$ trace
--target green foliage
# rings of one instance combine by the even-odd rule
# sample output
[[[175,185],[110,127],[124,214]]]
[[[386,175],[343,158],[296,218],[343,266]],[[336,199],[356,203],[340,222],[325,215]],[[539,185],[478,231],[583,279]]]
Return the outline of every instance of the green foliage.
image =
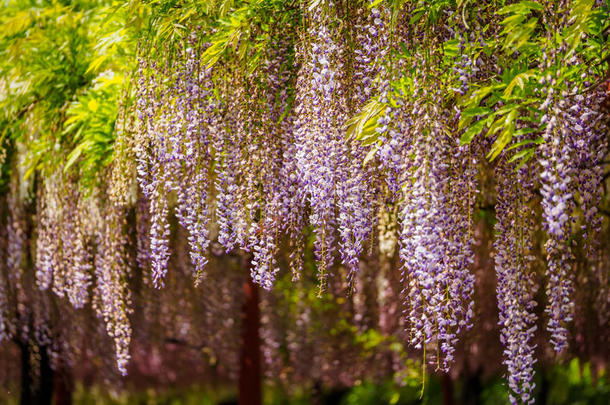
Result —
[[[0,39],[0,51],[2,61],[0,65],[0,81],[4,86],[3,97],[0,101],[0,112],[4,125],[3,132],[16,140],[30,145],[30,155],[28,161],[31,171],[37,168],[42,168],[47,163],[56,164],[57,154],[62,138],[60,130],[67,105],[72,97],[93,78],[86,72],[91,52],[87,29],[91,13],[84,11],[91,3],[82,3],[68,7],[57,3],[45,4],[45,7],[33,7],[25,8],[26,4],[12,1],[3,11],[0,19],[10,27]],[[14,21],[22,20],[19,24]]]
[[[548,374],[549,383],[548,404],[552,405],[567,404],[581,405],[588,404],[595,405],[607,404],[610,400],[610,383],[604,370],[598,375],[594,377],[592,372],[590,363],[582,363],[577,359],[572,359],[567,367],[555,366]]]
[[[406,100],[418,96],[412,92],[410,80],[417,72],[411,66],[423,56],[438,67],[431,74],[446,90],[446,103],[456,105],[462,113],[457,132],[461,144],[466,145],[481,134],[494,140],[487,156],[492,161],[505,152],[510,154],[509,159],[521,165],[535,156],[536,146],[542,143],[542,139],[523,141],[519,139],[523,134],[538,133],[545,129],[541,122],[542,115],[538,109],[546,96],[542,78],[556,77],[555,91],[565,91],[570,95],[576,88],[584,92],[600,83],[584,87],[592,77],[602,79],[610,69],[610,44],[607,33],[610,28],[610,9],[608,5],[596,5],[593,0],[574,0],[566,3],[568,22],[560,29],[554,28],[558,23],[554,18],[562,13],[556,4],[531,1],[521,1],[506,5],[502,2],[481,5],[480,11],[486,13],[488,22],[500,17],[498,33],[490,23],[475,32],[471,28],[481,12],[471,11],[467,0],[452,1],[440,0],[430,2],[395,0],[386,0],[386,4],[395,14],[397,9],[410,13],[409,25],[421,32],[427,33],[432,29],[447,26],[459,31],[457,37],[440,44],[424,35],[424,40],[398,46],[390,53],[393,57],[404,60],[403,69],[392,84],[396,93]],[[350,136],[371,147],[367,162],[374,156],[380,145],[376,130],[378,117],[385,108],[375,97],[346,124]],[[453,68],[461,55],[468,57],[473,63],[483,67],[484,75],[470,84],[470,91],[463,97],[453,89],[460,87],[459,78]],[[544,49],[560,49],[559,53],[545,68],[541,63]],[[571,67],[565,62],[574,56],[584,62]],[[460,25],[473,34],[467,38],[459,36]],[[497,67],[497,71],[489,71],[490,63]],[[392,105],[396,100],[389,100],[388,105]]]
[[[353,387],[345,396],[340,403],[342,405],[376,405],[380,404],[395,405],[400,405],[430,403],[440,403],[440,398],[437,381],[434,381],[434,388],[438,390],[435,396],[428,394],[421,398],[419,394],[420,382],[415,375],[404,379],[400,385],[392,381],[388,381],[380,384],[376,384],[369,382],[364,382]]]
[[[282,39],[294,44],[296,36],[296,29],[300,20],[300,9],[296,0],[253,0],[247,2],[241,7],[230,13],[226,17],[219,13],[220,18],[215,22],[216,33],[210,37],[211,46],[201,55],[204,64],[211,66],[218,62],[222,57],[232,56],[239,61],[249,75],[257,69],[265,53],[273,47],[273,41],[277,41],[281,32]],[[292,40],[284,35],[288,33],[294,36]]]
[[[283,34],[290,33],[296,36],[296,27],[300,21],[300,9],[298,0],[237,0],[207,1],[203,2],[191,0],[155,0],[150,2],[151,16],[148,29],[144,36],[148,50],[163,46],[163,52],[171,54],[175,44],[185,40],[194,27],[201,27],[206,37],[199,39],[209,45],[201,57],[203,64],[211,66],[227,58],[239,61],[241,65],[246,67],[246,72],[251,73],[258,67],[264,53],[271,49],[271,42],[281,37],[291,43],[290,39],[278,34],[280,29]]]
[[[65,173],[75,165],[79,166],[82,181],[84,185],[91,185],[91,181],[95,180],[99,168],[107,166],[113,157],[114,130],[117,114],[118,95],[123,81],[122,76],[112,77],[99,76],[95,81],[95,85],[68,106],[66,113],[67,119],[65,120],[63,133],[71,135],[74,147],[66,157],[63,167]]]
[[[377,98],[373,98],[364,106],[360,112],[346,123],[347,131],[347,136],[361,141],[365,144],[371,144],[377,140],[376,131],[377,120],[385,109],[384,104],[380,102]]]
[[[411,25],[420,25],[426,28],[436,25],[441,17],[444,11],[456,7],[456,2],[451,0],[434,0],[432,1],[419,1],[415,2],[409,23]],[[397,7],[396,1],[392,6],[395,11]],[[406,1],[401,3],[407,3]]]
[[[135,69],[137,42],[143,38],[147,49],[164,53],[185,39],[195,26],[201,26],[208,36],[199,40],[210,44],[200,58],[209,66],[221,62],[235,64],[248,75],[260,67],[260,62],[278,37],[295,44],[301,22],[302,4],[296,0],[154,0],[148,1],[78,0],[70,2],[9,0],[0,12],[0,89],[0,143],[17,141],[28,144],[28,176],[35,171],[77,170],[86,188],[95,185],[113,158],[114,127],[119,107],[129,109],[133,95],[130,89],[131,74]],[[558,76],[556,89],[571,92],[575,87],[585,91],[584,71],[601,78],[607,69],[610,50],[607,32],[610,26],[608,5],[599,6],[592,0],[572,0],[565,5],[569,10],[569,23],[555,30],[556,22],[543,16],[560,13],[541,2],[529,1],[483,6],[483,12],[500,18],[500,35],[488,25],[461,44],[457,38],[438,45],[432,34],[417,44],[418,48],[398,43],[390,57],[409,61],[422,55],[435,59],[442,73],[439,79],[447,89],[447,102],[456,104],[462,112],[457,134],[462,144],[467,144],[480,134],[495,139],[487,156],[491,161],[504,153],[511,153],[510,159],[522,164],[533,157],[539,141],[514,141],[522,134],[544,130],[537,107],[541,102],[541,79],[549,75]],[[409,12],[408,24],[427,33],[443,24],[472,26],[477,13],[471,10],[469,1],[438,0],[432,1],[378,0],[369,7],[388,6],[394,27],[400,13]],[[373,158],[380,145],[375,123],[386,107],[374,98],[347,123],[348,135],[372,147],[365,163]],[[463,97],[452,91],[460,79],[451,69],[460,55],[468,55],[473,61],[495,59],[500,69],[484,81],[472,83],[470,92]],[[555,49],[561,45],[567,48],[544,70],[539,67],[543,49]],[[398,90],[409,90],[409,67],[392,85]],[[563,61],[575,55],[585,62],[569,68]],[[320,3],[312,0],[308,7],[317,7]]]
[[[486,83],[475,83],[471,92],[461,99],[459,103],[463,110],[458,129],[465,129],[461,136],[461,144],[467,144],[476,136],[483,133],[488,137],[493,137],[494,141],[487,156],[492,161],[501,154],[527,145],[511,156],[510,161],[518,161],[521,166],[535,155],[536,145],[542,143],[541,139],[522,142],[513,140],[526,133],[540,132],[545,128],[541,123],[542,113],[536,108],[543,103],[546,96],[542,80],[551,77],[556,78],[555,90],[571,93],[574,88],[584,89],[585,81],[593,77],[602,77],[605,69],[604,62],[610,48],[602,32],[610,26],[608,17],[610,10],[607,6],[595,8],[592,0],[575,0],[567,4],[570,11],[569,24],[559,31],[555,29],[555,22],[551,19],[544,24],[541,15],[546,12],[542,4],[534,1],[522,1],[503,7],[496,12],[504,18],[501,22],[502,30],[496,42],[493,38],[486,38],[487,45],[481,46],[471,42],[467,48],[470,55],[494,55],[498,59],[500,70]],[[543,49],[557,49],[563,46],[568,49],[557,53],[557,57],[550,61],[549,66],[544,67],[539,63],[543,58]],[[565,62],[574,55],[586,62],[570,68]],[[557,10],[551,10],[557,15]]]
[[[111,159],[119,96],[135,63],[135,49],[138,31],[146,14],[141,7],[130,3],[90,0],[77,0],[66,6],[57,1],[11,1],[0,13],[0,23],[7,27],[0,35],[0,86],[4,89],[0,94],[0,130],[4,137],[26,145],[28,152],[26,177],[38,170],[48,173],[58,170],[78,170],[83,186],[96,185]]]

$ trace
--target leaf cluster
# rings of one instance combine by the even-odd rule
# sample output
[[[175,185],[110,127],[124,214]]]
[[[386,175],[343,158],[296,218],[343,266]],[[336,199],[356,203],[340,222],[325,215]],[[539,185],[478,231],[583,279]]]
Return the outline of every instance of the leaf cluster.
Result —
[[[147,13],[138,2],[128,3],[106,0],[79,0],[68,3],[51,0],[28,1],[12,0],[0,12],[0,23],[6,28],[0,34],[0,129],[3,141],[24,143],[28,149],[26,177],[37,171],[48,173],[58,170],[77,170],[84,186],[92,186],[98,183],[104,168],[111,160],[119,95],[128,82],[129,73],[133,70],[138,33]]]

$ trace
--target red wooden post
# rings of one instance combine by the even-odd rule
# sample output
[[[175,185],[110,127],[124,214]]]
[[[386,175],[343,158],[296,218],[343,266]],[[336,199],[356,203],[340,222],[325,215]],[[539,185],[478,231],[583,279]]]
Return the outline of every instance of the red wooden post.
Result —
[[[251,255],[247,255],[244,260],[244,267],[248,275],[244,285],[245,301],[242,308],[242,327],[239,384],[239,405],[262,405],[262,395],[261,382],[262,384],[259,327],[260,320],[258,291],[258,287],[252,280],[250,276],[250,267]]]
[[[53,386],[54,394],[54,405],[72,405],[72,401],[73,381],[70,369],[62,362],[58,366],[55,371],[54,382],[54,388]]]
[[[451,376],[447,373],[443,373],[442,378],[442,389],[443,401],[443,405],[454,405],[453,394],[453,382]]]

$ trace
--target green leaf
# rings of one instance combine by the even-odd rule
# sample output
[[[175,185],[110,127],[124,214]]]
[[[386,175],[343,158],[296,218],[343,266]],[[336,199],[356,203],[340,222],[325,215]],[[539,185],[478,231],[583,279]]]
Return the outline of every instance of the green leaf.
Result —
[[[485,125],[485,120],[480,120],[474,124],[469,127],[462,135],[460,139],[460,145],[465,145],[470,143],[474,137],[482,131]]]
[[[413,13],[410,20],[409,21],[409,25],[413,25],[417,23],[423,16],[425,11],[420,9]]]
[[[69,170],[72,165],[76,162],[81,155],[84,149],[86,149],[92,146],[94,144],[90,141],[85,141],[81,143],[68,155],[67,160],[64,166],[63,171],[65,173]]]
[[[471,95],[467,99],[467,105],[472,106],[479,106],[480,102],[491,93],[496,90],[505,86],[502,84],[497,84],[495,85],[482,87],[473,91]]]
[[[515,103],[511,103],[501,107],[501,108],[497,110],[494,114],[496,116],[504,115],[515,110],[520,107],[520,104]]]
[[[345,125],[346,129],[346,137],[354,139],[364,141],[369,144],[373,143],[377,138],[376,134],[377,120],[381,114],[385,109],[385,105],[376,99],[371,99],[363,108],[360,113],[348,120]],[[374,138],[371,143],[370,138]]]
[[[377,152],[379,148],[376,146],[370,149],[363,161],[363,165],[366,165],[369,161],[373,159]]]
[[[88,68],[84,73],[97,72],[104,62],[108,59],[110,55],[108,54],[102,54],[91,62]]]
[[[489,108],[485,107],[470,107],[472,108],[468,108],[463,111],[462,110],[461,116],[469,117],[473,117],[479,115],[486,115],[492,112],[493,111]]]
[[[517,160],[521,159],[526,156],[534,153],[535,149],[536,148],[528,148],[520,151],[513,156],[507,161],[509,162],[513,162]]]
[[[487,157],[491,162],[503,151],[505,147],[512,139],[514,135],[515,127],[514,121],[517,115],[517,111],[518,110],[514,109],[507,114],[503,121],[503,130],[496,140],[493,143],[490,151],[487,156]],[[497,121],[501,121],[500,117]]]
[[[444,53],[446,58],[447,57],[454,58],[458,56],[459,52],[459,40],[457,39],[450,39],[452,40],[445,41],[443,45]]]
[[[529,70],[515,75],[511,81],[505,89],[503,93],[504,97],[508,97],[512,95],[513,89],[517,86],[523,91],[525,87],[525,83],[531,79],[538,77],[534,70]]]
[[[375,0],[375,1],[369,4],[368,7],[370,9],[377,7],[378,5],[384,1],[385,0]]]
[[[313,11],[320,6],[321,0],[311,0],[309,7],[309,11]]]
[[[532,148],[527,150],[528,152],[521,157],[521,160],[519,164],[515,169],[516,170],[517,170],[527,163],[534,155],[535,152],[535,148]]]
[[[543,5],[533,1],[521,1],[521,2],[509,5],[504,7],[497,12],[500,15],[509,13],[526,14],[530,13],[531,10],[539,11],[543,11]]]
[[[534,140],[530,139],[523,140],[514,144],[507,148],[505,149],[508,151],[525,145],[534,144],[538,145],[544,143],[544,141],[542,137],[538,138]],[[519,130],[515,132],[514,136],[518,136],[529,132],[520,132],[524,130]],[[534,130],[535,129],[530,130],[533,132]]]

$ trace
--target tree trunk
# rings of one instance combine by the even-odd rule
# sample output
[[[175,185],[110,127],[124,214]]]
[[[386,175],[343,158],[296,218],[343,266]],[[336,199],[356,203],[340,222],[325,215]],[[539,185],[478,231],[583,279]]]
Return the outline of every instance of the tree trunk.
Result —
[[[244,285],[245,301],[242,308],[242,328],[239,381],[239,405],[261,405],[262,401],[261,377],[261,361],[260,348],[259,325],[260,319],[258,297],[258,287],[252,280],[250,276],[251,255],[244,257],[244,269],[248,275]]]
[[[35,343],[30,341],[19,343],[21,354],[21,387],[20,404],[25,405],[35,404],[38,405],[50,405],[52,402],[53,386],[53,371],[51,367],[48,353],[45,346],[40,346]]]

